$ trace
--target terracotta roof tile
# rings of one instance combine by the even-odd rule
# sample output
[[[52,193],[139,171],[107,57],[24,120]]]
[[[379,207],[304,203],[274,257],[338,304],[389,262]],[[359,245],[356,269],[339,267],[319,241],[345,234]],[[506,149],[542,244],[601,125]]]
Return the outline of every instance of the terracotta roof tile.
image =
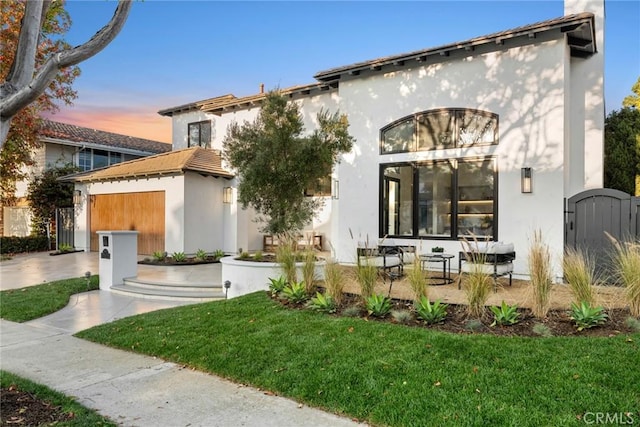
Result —
[[[44,119],[39,134],[43,137],[78,143],[94,144],[109,147],[134,150],[150,154],[157,154],[171,151],[172,145],[167,143],[113,133]]]
[[[192,147],[184,149],[142,158],[118,164],[105,168],[77,174],[64,178],[69,181],[83,182],[109,181],[168,175],[179,175],[189,171],[195,172],[210,176],[228,178],[233,178],[234,174],[222,168],[221,154],[217,151],[197,147]]]

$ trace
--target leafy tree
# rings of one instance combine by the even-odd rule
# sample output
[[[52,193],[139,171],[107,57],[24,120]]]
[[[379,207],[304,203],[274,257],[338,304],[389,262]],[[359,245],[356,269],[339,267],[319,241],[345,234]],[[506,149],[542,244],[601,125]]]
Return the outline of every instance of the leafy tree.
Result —
[[[44,112],[55,113],[58,109],[55,101],[62,101],[69,106],[77,95],[71,85],[80,72],[79,67],[71,66],[59,71],[46,89],[36,100],[21,110],[13,117],[5,144],[0,152],[0,205],[11,205],[15,204],[15,193],[16,181],[26,178],[24,167],[33,164],[32,155],[34,150],[40,146],[38,132],[40,125],[40,114]],[[47,10],[40,33],[35,59],[35,68],[40,68],[48,57],[59,51],[70,48],[69,44],[59,37],[67,32],[71,24],[70,18],[64,7],[63,2],[54,2]],[[0,13],[4,24],[0,29],[0,44],[3,48],[0,64],[0,77],[6,81],[13,65],[19,39],[21,19],[25,12],[25,2],[21,1],[1,2]]]
[[[634,85],[633,84],[632,91],[634,93],[624,98],[623,103],[623,107],[633,107],[640,110],[640,76]]]
[[[132,3],[127,0],[120,0],[113,16],[109,23],[99,31],[86,43],[73,47],[61,44],[50,50],[45,57],[40,57],[39,45],[43,39],[43,35],[55,33],[53,28],[59,24],[63,25],[67,13],[61,12],[62,2],[48,0],[38,1],[1,1],[3,23],[1,28],[3,32],[7,30],[7,39],[14,41],[5,46],[3,39],[2,58],[3,67],[2,82],[0,86],[0,149],[4,146],[13,117],[26,107],[39,99],[48,88],[55,91],[55,81],[61,70],[75,65],[97,54],[115,38],[126,22]],[[12,7],[23,7],[23,12],[14,15]],[[9,33],[16,34],[11,29],[19,28],[17,39]],[[5,57],[5,52],[12,54]]]
[[[340,154],[351,151],[354,139],[348,134],[348,123],[346,116],[322,111],[317,115],[318,128],[306,136],[298,104],[291,102],[277,91],[270,91],[266,96],[258,116],[254,122],[234,123],[229,127],[223,143],[225,159],[239,174],[239,201],[244,209],[251,205],[258,213],[258,221],[265,224],[262,231],[274,235],[295,233],[311,220],[322,202],[318,199],[304,196],[304,190],[313,186],[323,177],[329,175]]]
[[[42,235],[47,235],[47,227],[55,217],[55,212],[57,208],[69,207],[73,206],[73,193],[74,187],[72,183],[60,182],[58,178],[78,171],[77,167],[71,164],[47,169],[39,176],[34,177],[29,183],[27,193],[27,197],[33,217],[33,234]]]
[[[605,120],[604,175],[604,187],[616,189],[631,194],[636,194],[640,189],[636,187],[636,181],[640,171],[640,110],[628,106],[618,111],[612,111]]]

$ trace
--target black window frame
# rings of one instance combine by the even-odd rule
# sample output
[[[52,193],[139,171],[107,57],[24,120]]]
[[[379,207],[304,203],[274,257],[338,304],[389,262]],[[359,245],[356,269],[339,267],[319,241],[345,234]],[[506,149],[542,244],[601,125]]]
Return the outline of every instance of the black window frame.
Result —
[[[379,151],[381,155],[410,152],[428,151],[458,148],[473,146],[482,146],[495,145],[499,144],[499,115],[488,111],[468,108],[444,108],[438,109],[427,110],[402,117],[392,122],[380,129],[379,140]],[[430,116],[443,115],[444,113],[448,114],[450,118],[453,118],[453,127],[452,144],[440,144],[425,148],[421,147],[419,138],[420,134],[420,123]],[[461,118],[470,113],[476,116],[486,117],[495,120],[494,137],[491,143],[460,144],[461,126]],[[408,150],[395,150],[385,151],[385,133],[402,124],[405,124],[413,120],[413,137]]]
[[[205,121],[193,122],[187,124],[188,128],[187,143],[188,147],[199,146],[203,148],[211,148],[212,138],[212,124],[211,120],[203,120]],[[198,126],[198,144],[192,144],[192,138],[191,138],[193,126]],[[203,143],[202,137],[203,133],[202,130],[204,125],[208,125],[208,130],[209,140]]]
[[[379,164],[379,238],[397,238],[423,240],[460,240],[465,238],[458,235],[458,202],[460,195],[460,190],[458,184],[459,163],[464,163],[490,161],[493,163],[493,185],[492,198],[493,202],[492,235],[483,235],[475,236],[480,240],[498,241],[498,201],[499,176],[497,159],[496,155],[495,156],[456,158],[432,160],[383,163]],[[437,235],[420,235],[419,230],[419,170],[421,166],[452,161],[456,161],[456,165],[453,169],[451,181],[451,221],[449,236]],[[385,169],[391,167],[400,167],[403,166],[412,166],[412,235],[390,235],[385,233],[389,226],[385,222],[388,216],[385,204],[386,196],[385,191]]]

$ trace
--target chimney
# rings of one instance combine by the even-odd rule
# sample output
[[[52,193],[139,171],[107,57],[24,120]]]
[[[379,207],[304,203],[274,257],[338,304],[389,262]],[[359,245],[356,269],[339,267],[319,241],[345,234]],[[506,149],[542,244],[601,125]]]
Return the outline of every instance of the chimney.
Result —
[[[264,92],[264,83],[261,83],[260,86],[260,94],[263,94]]]

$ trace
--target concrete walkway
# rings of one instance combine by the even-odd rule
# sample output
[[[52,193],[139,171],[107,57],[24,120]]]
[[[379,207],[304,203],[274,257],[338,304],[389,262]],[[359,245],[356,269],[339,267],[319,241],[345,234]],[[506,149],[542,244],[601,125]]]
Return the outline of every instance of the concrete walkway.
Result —
[[[216,376],[186,369],[178,365],[155,358],[114,349],[72,337],[73,333],[92,326],[136,314],[185,304],[166,301],[142,300],[105,291],[94,291],[73,297],[67,307],[51,315],[22,324],[0,320],[0,369],[22,376],[76,398],[81,404],[94,409],[123,426],[177,427],[186,426],[349,426],[359,425],[351,420],[301,405],[292,400],[269,395],[252,388],[232,383]],[[97,267],[97,254],[83,254],[79,253],[47,258],[42,254],[17,257],[13,260],[0,263],[1,289],[21,287],[23,274],[45,282],[64,278],[81,276],[87,270],[97,273],[90,264],[94,256]],[[31,272],[24,266],[38,266],[43,268],[37,272]],[[71,276],[62,277],[61,269]]]

